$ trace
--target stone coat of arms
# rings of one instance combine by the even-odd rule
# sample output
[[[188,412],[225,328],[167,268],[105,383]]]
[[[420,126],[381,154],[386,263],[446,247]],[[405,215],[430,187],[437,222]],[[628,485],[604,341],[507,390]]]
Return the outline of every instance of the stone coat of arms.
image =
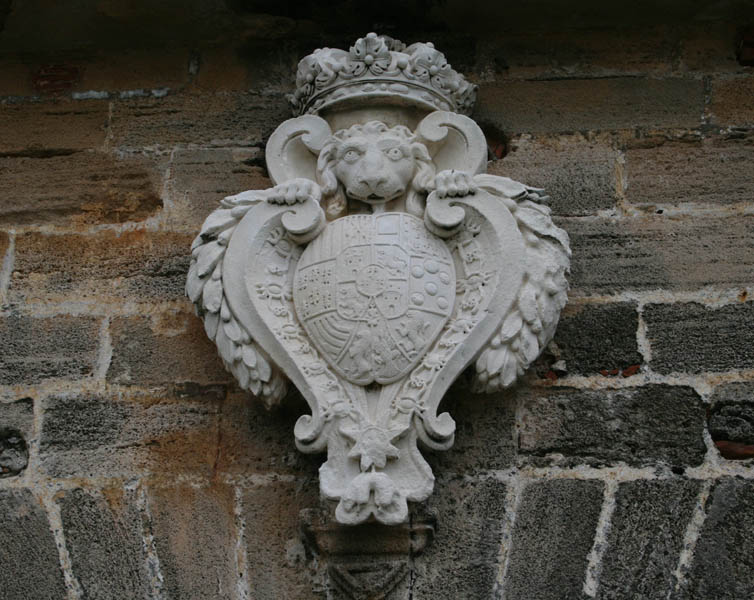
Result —
[[[541,191],[506,178],[486,175],[487,145],[481,130],[469,116],[477,92],[429,42],[406,45],[387,37],[369,33],[348,50],[321,49],[300,61],[292,103],[297,117],[282,123],[268,141],[265,160],[276,187],[230,195],[207,219],[193,245],[186,290],[224,362],[242,386],[271,405],[281,400],[291,382],[307,400],[312,413],[299,418],[294,432],[298,447],[305,452],[328,452],[319,474],[322,495],[337,502],[336,519],[350,525],[373,519],[390,525],[406,521],[409,501],[422,501],[432,493],[434,477],[418,446],[444,451],[453,444],[455,424],[449,413],[436,414],[445,391],[461,372],[471,365],[477,391],[494,392],[511,386],[551,340],[566,297],[570,250],[567,234],[552,222]]]

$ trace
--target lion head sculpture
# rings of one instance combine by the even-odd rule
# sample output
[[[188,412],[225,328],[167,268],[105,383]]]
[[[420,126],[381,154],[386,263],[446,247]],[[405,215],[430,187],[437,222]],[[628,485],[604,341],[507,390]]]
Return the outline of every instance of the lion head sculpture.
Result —
[[[426,146],[417,140],[416,135],[405,126],[389,127],[384,123],[377,120],[338,131],[329,138],[319,154],[316,173],[317,181],[321,187],[328,219],[334,219],[346,213],[348,199],[355,200],[375,206],[380,206],[395,201],[403,201],[407,211],[419,215],[423,214],[424,195],[431,189],[436,171]]]

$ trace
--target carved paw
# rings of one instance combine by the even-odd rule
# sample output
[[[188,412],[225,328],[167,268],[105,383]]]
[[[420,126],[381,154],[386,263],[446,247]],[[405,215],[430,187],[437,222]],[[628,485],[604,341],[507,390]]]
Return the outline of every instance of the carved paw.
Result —
[[[444,170],[437,174],[435,178],[435,187],[438,197],[442,198],[447,197],[461,197],[476,194],[477,188],[470,174],[462,171],[448,170]]]
[[[274,204],[284,204],[291,205],[299,203],[303,203],[310,198],[319,204],[321,196],[321,189],[316,183],[308,179],[302,178],[297,178],[275,186],[268,192],[267,201]]]

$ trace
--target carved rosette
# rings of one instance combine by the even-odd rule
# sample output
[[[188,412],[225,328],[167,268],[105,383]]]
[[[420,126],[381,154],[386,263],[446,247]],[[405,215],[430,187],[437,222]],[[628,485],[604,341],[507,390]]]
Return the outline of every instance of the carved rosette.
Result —
[[[436,410],[451,382],[469,365],[475,365],[475,388],[490,392],[510,387],[552,338],[566,296],[570,249],[566,233],[553,224],[540,191],[503,177],[485,175],[486,141],[474,121],[455,112],[432,111],[413,128],[368,120],[334,132],[326,120],[308,114],[282,123],[267,143],[267,163],[275,188],[232,195],[207,220],[195,242],[186,289],[224,361],[241,385],[270,404],[280,401],[290,380],[307,400],[312,412],[299,418],[294,432],[298,447],[304,452],[328,452],[319,472],[322,495],[337,502],[335,516],[340,523],[357,524],[373,518],[389,525],[406,521],[409,502],[427,499],[435,480],[417,445],[445,450],[453,444],[455,424],[450,415]],[[327,92],[341,81],[376,79],[383,92],[408,77],[432,88],[446,106],[458,110],[467,91],[439,52],[427,43],[404,48],[399,42],[371,34],[355,43],[350,51],[317,51],[299,66],[298,112],[316,112],[316,96],[330,105],[338,100]],[[356,93],[366,107],[378,103],[375,95]],[[434,103],[413,102],[429,111]]]

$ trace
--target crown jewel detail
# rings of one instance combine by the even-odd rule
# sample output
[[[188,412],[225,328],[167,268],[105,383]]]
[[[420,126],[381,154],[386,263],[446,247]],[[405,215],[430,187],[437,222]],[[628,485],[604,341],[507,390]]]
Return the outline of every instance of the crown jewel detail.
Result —
[[[316,114],[322,109],[357,96],[395,98],[433,110],[447,110],[470,115],[475,102],[477,86],[468,82],[463,76],[451,68],[444,55],[436,49],[432,43],[416,43],[408,46],[390,37],[369,33],[366,37],[358,39],[348,51],[326,48],[318,49],[299,62],[296,79],[296,92],[289,97],[295,115]]]

